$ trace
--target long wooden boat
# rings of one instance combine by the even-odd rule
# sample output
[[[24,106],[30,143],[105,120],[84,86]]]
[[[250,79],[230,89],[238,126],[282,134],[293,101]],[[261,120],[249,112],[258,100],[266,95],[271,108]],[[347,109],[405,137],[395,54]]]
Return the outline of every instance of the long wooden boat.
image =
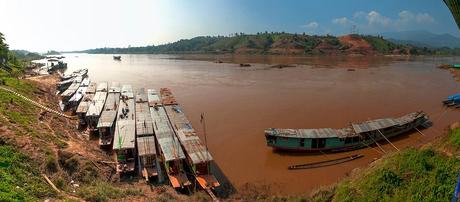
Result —
[[[137,153],[135,145],[136,141],[135,126],[135,103],[133,90],[130,85],[122,85],[121,91],[120,102],[118,109],[117,121],[116,121],[114,137],[113,144],[113,149],[116,153],[117,159],[117,173],[134,173],[135,171],[136,157]]]
[[[164,166],[165,172],[171,184],[175,188],[184,188],[190,186],[191,184],[186,175],[184,167],[186,157],[178,139],[177,138],[174,133],[174,131],[169,121],[165,110],[162,104],[159,96],[156,91],[152,89],[148,89],[148,100],[150,112],[151,117],[153,122],[155,135],[157,141],[158,147],[157,146],[161,159],[160,164]],[[159,177],[161,183],[162,180],[162,172],[159,172]],[[157,167],[161,169],[161,166]]]
[[[97,127],[99,134],[99,145],[102,147],[106,147],[111,145],[113,140],[114,133],[115,127],[115,122],[117,115],[118,107],[120,100],[120,96],[121,88],[119,84],[113,81],[108,91],[108,95],[105,103],[104,108],[99,119]]]
[[[86,117],[88,125],[89,130],[92,131],[96,131],[99,118],[101,114],[107,97],[108,92],[108,83],[106,82],[102,82],[97,85],[96,92],[93,98],[93,99],[90,103],[88,109],[86,113]]]
[[[82,127],[87,125],[86,116],[90,103],[93,99],[96,92],[96,90],[97,84],[93,82],[90,82],[84,96],[78,106],[75,112],[79,119],[79,127]]]
[[[211,155],[201,141],[190,122],[185,115],[181,107],[177,102],[170,90],[166,88],[159,89],[166,111],[166,113],[174,130],[176,135],[180,142],[182,147],[184,150],[187,157],[187,162],[191,169],[191,171],[196,180],[203,189],[213,189],[216,187],[220,186],[220,184],[211,172],[210,164],[213,160]]]
[[[424,112],[420,111],[407,114],[398,118],[391,118],[379,119],[358,123],[353,123],[348,127],[340,129],[322,128],[324,129],[280,129],[270,128],[265,130],[265,135],[268,146],[281,150],[308,151],[336,151],[357,149],[374,143],[378,141],[393,137],[407,132],[415,128],[428,122],[428,117]]]
[[[85,95],[87,90],[90,83],[90,82],[89,78],[85,78],[80,84],[80,86],[71,98],[70,98],[66,104],[65,108],[69,108],[72,112],[75,112],[80,102]]]
[[[136,137],[138,157],[139,173],[148,181],[152,178],[158,176],[158,156],[156,150],[156,143],[154,134],[153,123],[152,119],[150,115],[147,93],[144,88],[140,88],[136,93],[135,99],[136,101]]]

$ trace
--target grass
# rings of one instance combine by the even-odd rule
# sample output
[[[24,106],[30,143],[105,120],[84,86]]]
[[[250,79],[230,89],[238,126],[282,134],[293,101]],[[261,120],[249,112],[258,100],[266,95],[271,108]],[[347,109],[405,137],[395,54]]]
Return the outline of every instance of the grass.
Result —
[[[141,190],[131,189],[122,189],[113,187],[111,184],[104,182],[98,181],[89,186],[82,187],[78,192],[78,195],[87,201],[107,201],[110,199],[118,199],[127,197],[132,196],[138,196],[142,195],[142,191]]]
[[[31,162],[27,156],[17,151],[11,146],[0,145],[0,201],[35,201],[49,197],[54,197],[57,195],[40,176],[38,166]]]
[[[460,128],[458,128],[451,130],[450,133],[448,140],[449,144],[457,149],[460,149]]]
[[[341,182],[337,187],[335,192],[334,201],[449,201],[453,193],[460,168],[460,160],[453,157],[449,157],[431,148],[425,149],[417,149],[411,148],[385,158],[375,166],[368,169],[363,173],[355,178]],[[448,139],[458,144],[459,134],[458,129],[452,132]]]

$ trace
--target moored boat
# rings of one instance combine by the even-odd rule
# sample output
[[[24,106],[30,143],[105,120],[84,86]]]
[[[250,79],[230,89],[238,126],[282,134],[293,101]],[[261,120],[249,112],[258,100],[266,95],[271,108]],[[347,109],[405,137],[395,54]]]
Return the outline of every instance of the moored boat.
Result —
[[[212,173],[210,166],[213,160],[212,156],[207,149],[202,143],[191,123],[187,118],[181,107],[177,102],[170,90],[166,88],[160,89],[160,93],[168,118],[172,125],[176,135],[184,150],[187,157],[187,162],[193,175],[200,186],[204,189],[213,189],[216,187],[220,186],[220,184]]]
[[[115,121],[117,116],[117,112],[120,98],[120,93],[121,89],[119,84],[113,81],[108,91],[107,98],[104,105],[104,108],[100,116],[97,127],[99,134],[99,145],[102,147],[110,146],[112,143],[114,134],[115,126]]]
[[[153,123],[150,114],[148,101],[147,94],[143,88],[137,91],[135,96],[136,104],[135,108],[136,110],[136,137],[138,157],[139,172],[146,181],[150,181],[150,179],[158,176],[159,170],[158,156],[156,150],[156,143],[154,135]]]
[[[379,141],[399,135],[414,129],[430,121],[425,113],[420,111],[407,114],[398,118],[389,118],[372,120],[360,123],[353,123],[348,127],[340,129],[325,128],[319,129],[282,129],[270,128],[265,130],[265,134],[267,145],[276,149],[296,151],[332,151],[351,150],[367,146]]]
[[[117,172],[121,174],[127,173],[131,173],[135,172],[136,157],[137,153],[135,145],[136,141],[135,126],[135,104],[133,91],[131,85],[123,85],[121,89],[120,104],[119,104],[115,129],[113,144],[113,150],[115,151],[117,158]]]
[[[154,126],[154,131],[158,146],[158,150],[160,154],[161,158],[161,165],[163,165],[167,176],[171,184],[175,188],[182,188],[187,187],[191,185],[191,183],[186,176],[184,166],[186,157],[178,139],[177,138],[174,133],[174,131],[169,121],[165,110],[162,104],[159,96],[156,91],[152,89],[148,89],[148,101],[149,105],[150,113]],[[159,178],[161,182],[162,180],[161,171],[159,174]]]
[[[102,82],[97,85],[96,92],[94,96],[92,101],[90,101],[88,109],[85,116],[86,116],[88,127],[91,132],[96,131],[99,118],[101,114],[107,97],[108,92],[108,86],[107,82]]]
[[[78,106],[75,112],[79,119],[79,128],[83,127],[87,125],[86,116],[86,114],[90,105],[90,104],[94,97],[95,96],[97,84],[93,82],[90,82],[84,96]]]

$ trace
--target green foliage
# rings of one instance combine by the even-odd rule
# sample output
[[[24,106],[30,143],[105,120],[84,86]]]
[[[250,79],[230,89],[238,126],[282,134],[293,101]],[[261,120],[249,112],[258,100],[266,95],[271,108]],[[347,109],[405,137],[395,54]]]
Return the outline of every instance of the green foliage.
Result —
[[[122,189],[114,187],[108,183],[106,182],[102,182],[98,181],[89,186],[82,187],[82,188],[78,190],[78,195],[87,201],[107,201],[110,199],[118,199],[131,196],[137,196],[142,195],[142,191],[141,190],[133,189]]]
[[[449,201],[455,186],[458,172],[460,168],[460,161],[454,158],[450,158],[436,152],[431,149],[424,149],[420,150],[414,149],[409,149],[385,159],[385,161],[356,179],[345,181],[338,185],[334,199],[336,201]]]
[[[38,166],[26,156],[18,152],[11,146],[0,145],[0,201],[34,201],[48,197],[56,197],[55,193],[41,177]]]
[[[452,130],[451,129],[448,140],[450,144],[451,145],[457,149],[460,149],[460,128],[457,128]]]

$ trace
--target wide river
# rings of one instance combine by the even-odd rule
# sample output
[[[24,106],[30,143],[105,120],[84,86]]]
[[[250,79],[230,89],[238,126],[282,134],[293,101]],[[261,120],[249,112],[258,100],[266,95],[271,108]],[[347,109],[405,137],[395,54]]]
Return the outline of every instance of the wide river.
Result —
[[[442,134],[451,123],[460,119],[459,110],[447,109],[442,107],[441,101],[451,94],[460,92],[460,84],[456,82],[448,71],[435,68],[439,63],[454,63],[454,58],[437,58],[425,57],[411,58],[389,57],[294,57],[272,56],[199,56],[145,55],[122,55],[122,61],[116,61],[109,55],[67,54],[65,61],[69,63],[68,72],[81,68],[89,68],[89,78],[94,82],[115,81],[124,84],[130,84],[135,88],[170,88],[204,141],[200,119],[200,114],[205,113],[207,129],[207,140],[210,151],[219,167],[237,189],[246,183],[269,185],[273,192],[292,194],[310,191],[321,186],[332,184],[347,176],[354,168],[365,167],[381,155],[373,149],[367,148],[350,152],[331,154],[286,153],[274,151],[266,145],[263,130],[270,127],[289,128],[318,128],[327,127],[338,128],[345,127],[351,122],[365,121],[370,119],[399,116],[411,112],[421,110],[427,112],[434,123],[432,127],[422,131],[426,136],[416,133],[409,134],[390,140],[399,148],[415,146],[425,143]],[[316,169],[291,171],[286,168],[291,165],[336,158],[360,153],[365,154],[365,158],[338,165]],[[269,68],[273,65],[281,63],[298,64],[294,67],[284,68]],[[391,145],[382,143],[385,151],[395,152]],[[239,63],[251,63],[252,67],[240,67]],[[220,59],[225,63],[214,63]]]

